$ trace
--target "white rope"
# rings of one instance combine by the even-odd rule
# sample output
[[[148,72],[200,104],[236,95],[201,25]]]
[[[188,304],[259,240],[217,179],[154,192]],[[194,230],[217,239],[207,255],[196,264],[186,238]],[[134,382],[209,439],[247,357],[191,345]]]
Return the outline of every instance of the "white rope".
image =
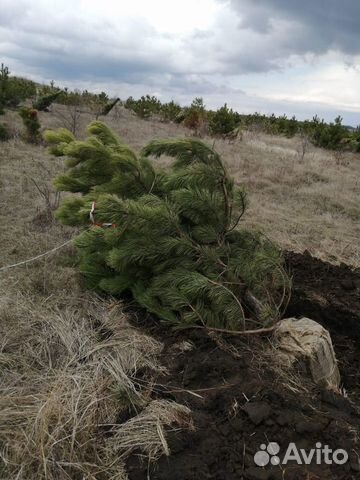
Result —
[[[16,263],[11,265],[5,266],[0,268],[0,272],[9,269],[29,263],[52,253],[62,248],[72,242],[72,239],[71,239],[61,245],[54,248],[46,252],[34,257],[27,260]]]

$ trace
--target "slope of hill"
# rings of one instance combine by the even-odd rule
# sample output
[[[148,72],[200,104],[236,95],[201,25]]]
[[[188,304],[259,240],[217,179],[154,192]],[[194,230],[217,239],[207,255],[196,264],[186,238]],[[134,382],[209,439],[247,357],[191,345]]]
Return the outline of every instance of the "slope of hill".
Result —
[[[261,357],[266,341],[235,341],[193,333],[186,335],[165,330],[143,312],[112,298],[102,298],[82,288],[71,245],[67,244],[56,252],[20,267],[0,271],[2,290],[0,309],[1,416],[0,421],[1,479],[35,480],[126,479],[128,470],[131,479],[191,479],[216,478],[355,479],[359,469],[356,453],[360,436],[359,413],[353,404],[359,400],[359,349],[354,337],[359,320],[359,274],[345,266],[334,267],[306,256],[289,255],[289,265],[294,273],[295,291],[287,313],[294,315],[305,314],[325,323],[332,333],[348,400],[344,395],[327,395],[295,378],[283,378],[270,368],[269,359]],[[223,155],[237,181],[247,185],[251,204],[244,223],[261,229],[285,249],[299,251],[307,250],[321,259],[360,267],[358,181],[359,156],[348,153],[338,157],[328,151],[310,148],[302,155],[300,139],[288,139],[247,132],[243,140],[232,143],[216,139],[216,147]],[[49,156],[44,145],[28,145],[20,139],[21,122],[16,112],[8,112],[4,118],[15,134],[15,138],[0,144],[2,252],[2,266],[10,265],[39,255],[70,241],[75,231],[55,223],[52,214],[58,200],[52,186],[52,179],[64,169],[63,161]],[[307,447],[317,441],[348,449],[351,459],[345,470],[338,467],[312,468],[254,473],[252,456],[264,440],[284,442],[295,441]],[[189,135],[189,131],[180,126],[149,120],[145,122],[120,108],[104,120],[137,151],[151,139]],[[65,107],[55,105],[51,113],[40,113],[41,124],[47,128],[62,126],[69,113]],[[243,408],[249,401],[267,406],[267,414],[257,426],[253,423]],[[77,119],[77,135],[82,138],[92,115],[82,112]],[[165,453],[157,467],[147,460],[156,459]],[[138,461],[138,452],[146,459],[145,465]]]

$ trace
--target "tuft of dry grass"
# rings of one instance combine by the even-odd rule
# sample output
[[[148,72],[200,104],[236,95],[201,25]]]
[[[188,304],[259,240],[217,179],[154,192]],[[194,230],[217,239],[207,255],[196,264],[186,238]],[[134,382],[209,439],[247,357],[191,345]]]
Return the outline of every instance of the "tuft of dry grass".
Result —
[[[171,452],[168,446],[165,436],[164,426],[180,429],[194,430],[191,418],[191,412],[189,408],[171,401],[163,400],[154,400],[138,415],[134,417],[124,424],[116,427],[112,430],[113,435],[110,442],[113,450],[123,455],[135,451],[139,451],[143,452],[147,459],[154,462],[163,454],[169,456]]]
[[[0,361],[1,366],[0,415],[0,444],[5,478],[31,479],[122,478],[126,478],[121,458],[109,448],[108,425],[117,425],[123,413],[135,415],[151,402],[151,382],[141,388],[136,379],[137,373],[144,370],[148,371],[148,378],[164,370],[158,359],[162,347],[160,343],[129,326],[124,315],[118,317],[118,331],[111,331],[105,322],[109,314],[105,304],[98,299],[82,298],[77,307],[73,304],[60,310],[54,305],[40,304],[29,296],[19,293],[15,298],[2,299],[0,315],[2,319]],[[105,338],[95,324],[99,323],[108,332]]]
[[[55,300],[42,304],[20,292],[15,298],[3,298],[0,306],[1,326],[0,371],[0,451],[2,462],[0,469],[3,478],[32,479],[81,479],[85,478],[114,479],[127,479],[124,464],[126,458],[136,447],[151,461],[168,452],[164,428],[175,424],[182,428],[191,428],[190,413],[187,408],[171,402],[151,400],[152,386],[151,378],[165,371],[159,360],[162,344],[130,326],[120,308],[109,313],[108,304],[97,298],[79,297],[79,303],[62,309],[56,308]],[[137,382],[138,372],[146,372],[147,381]],[[131,418],[124,422],[120,419],[124,416]]]

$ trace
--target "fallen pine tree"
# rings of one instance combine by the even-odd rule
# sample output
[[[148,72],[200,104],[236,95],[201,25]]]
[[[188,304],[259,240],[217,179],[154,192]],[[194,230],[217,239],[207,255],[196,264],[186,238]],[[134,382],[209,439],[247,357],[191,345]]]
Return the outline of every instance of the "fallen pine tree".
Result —
[[[270,241],[258,233],[239,228],[239,224],[246,208],[246,196],[243,188],[235,185],[218,153],[200,141],[191,139],[155,141],[146,146],[138,156],[101,122],[94,122],[87,128],[91,136],[84,141],[77,141],[69,131],[62,129],[44,133],[52,154],[66,157],[67,172],[55,179],[57,190],[83,194],[66,198],[57,213],[57,218],[66,225],[84,226],[84,230],[74,241],[78,248],[80,269],[89,287],[116,295],[130,291],[136,301],[163,321],[179,326],[201,325],[207,327],[243,331],[270,327],[278,320],[289,291],[289,280],[283,269],[281,253]],[[162,155],[174,157],[173,165],[167,169],[160,169],[152,159]]]

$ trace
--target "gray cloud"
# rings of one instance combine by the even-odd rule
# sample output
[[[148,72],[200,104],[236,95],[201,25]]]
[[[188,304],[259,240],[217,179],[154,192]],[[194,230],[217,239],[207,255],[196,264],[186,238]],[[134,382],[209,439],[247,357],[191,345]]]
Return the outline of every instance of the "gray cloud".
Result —
[[[360,52],[360,0],[255,0],[230,0],[231,6],[241,18],[239,29],[247,28],[262,34],[271,34],[279,20],[292,22],[295,28],[295,42],[289,37],[292,53],[302,53],[306,52],[323,53],[331,49],[337,49],[345,53],[352,55]]]
[[[336,0],[218,0],[220,4],[231,9],[232,14],[220,18],[205,43],[202,35],[194,34],[188,41],[188,45],[198,58],[206,58],[206,52],[211,51],[211,60],[208,64],[209,71],[216,71],[234,75],[238,74],[261,73],[282,69],[299,62],[299,57],[306,59],[310,55],[318,57],[332,51],[339,52],[343,57],[343,63],[354,66],[356,62],[355,56],[360,54],[360,0],[345,0],[341,2]]]
[[[121,82],[141,82],[147,77],[169,71],[173,55],[170,47],[166,41],[166,36],[159,33],[142,18],[126,19],[126,23],[119,25],[111,19],[81,18],[76,12],[57,15],[54,11],[43,9],[39,3],[22,0],[23,8],[8,0],[3,0],[0,24],[0,56],[12,60],[16,65],[21,64],[45,79],[79,80],[84,79],[102,80],[107,79],[117,80]]]
[[[53,8],[44,0],[1,0],[0,31],[0,56],[15,73],[31,75],[34,79],[48,81],[53,79],[63,86],[102,89],[118,95],[157,93],[165,99],[175,98],[186,103],[195,96],[203,96],[210,107],[218,106],[226,101],[239,109],[297,113],[306,117],[304,112],[315,113],[314,105],[271,101],[248,95],[241,88],[241,79],[248,76],[266,79],[267,72],[286,72],[289,65],[299,65],[299,58],[309,54],[320,56],[331,50],[341,52],[340,62],[352,65],[356,54],[360,54],[360,0],[314,0],[218,0],[222,7],[209,30],[199,30],[180,36],[159,32],[140,16],[135,18],[90,17],[80,16],[76,9],[76,1],[64,0],[64,10]],[[318,104],[319,111],[331,112],[331,105]]]
[[[11,0],[2,0],[1,5],[0,26],[14,27],[20,16],[25,16],[27,12],[27,3],[23,0],[19,0],[15,2]]]

